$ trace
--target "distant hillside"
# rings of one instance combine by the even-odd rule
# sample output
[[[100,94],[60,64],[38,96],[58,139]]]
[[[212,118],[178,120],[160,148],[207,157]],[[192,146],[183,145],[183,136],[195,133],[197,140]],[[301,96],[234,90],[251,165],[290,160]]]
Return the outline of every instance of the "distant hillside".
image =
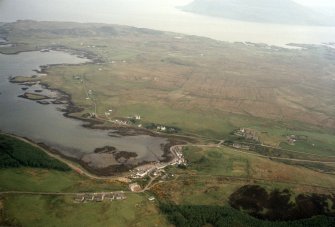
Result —
[[[218,0],[196,0],[185,6],[181,7],[182,10],[211,16],[215,16],[238,20],[259,22],[274,23],[288,24],[311,25],[315,25],[330,26],[335,25],[335,21],[328,17],[311,9],[298,4],[290,0]]]

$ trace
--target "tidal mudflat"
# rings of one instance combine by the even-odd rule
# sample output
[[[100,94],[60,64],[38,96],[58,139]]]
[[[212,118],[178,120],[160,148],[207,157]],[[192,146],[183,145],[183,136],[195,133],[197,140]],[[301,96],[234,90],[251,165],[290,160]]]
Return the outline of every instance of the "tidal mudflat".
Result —
[[[163,160],[167,158],[161,156],[165,154],[162,147],[168,143],[168,139],[155,136],[147,135],[119,136],[117,131],[93,129],[82,127],[84,123],[79,120],[64,117],[62,112],[58,109],[66,109],[66,104],[62,103],[52,104],[61,95],[56,91],[49,90],[38,83],[24,84],[11,83],[9,78],[20,76],[28,76],[35,75],[40,76],[35,70],[39,70],[39,66],[55,64],[81,64],[86,63],[90,60],[77,57],[64,52],[55,51],[45,52],[35,52],[26,52],[13,55],[6,55],[0,54],[0,90],[1,94],[0,105],[0,129],[6,132],[11,133],[28,138],[34,142],[43,144],[53,151],[58,151],[61,155],[81,163],[87,169],[97,174],[110,175],[116,172],[120,166],[121,170],[126,170],[141,163]],[[26,94],[35,94],[39,96],[49,97],[43,99],[44,103],[39,103],[35,101],[23,98],[18,96]],[[95,152],[97,148],[102,148],[108,146],[116,148],[113,152]],[[120,155],[126,153],[132,155]],[[47,103],[51,105],[40,105]],[[117,136],[110,136],[112,134]]]

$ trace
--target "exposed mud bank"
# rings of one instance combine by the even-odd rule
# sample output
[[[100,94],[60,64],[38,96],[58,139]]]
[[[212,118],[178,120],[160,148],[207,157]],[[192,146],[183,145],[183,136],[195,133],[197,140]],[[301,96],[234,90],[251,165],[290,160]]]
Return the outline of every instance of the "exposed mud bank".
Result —
[[[81,152],[80,148],[72,148],[71,144],[64,145],[57,143],[54,144],[52,138],[47,142],[42,139],[40,145],[49,151],[62,157],[80,164],[88,171],[97,175],[109,176],[125,172],[141,165],[159,161],[160,162],[170,162],[174,157],[170,151],[170,147],[177,144],[186,144],[191,139],[178,136],[168,135],[168,136],[145,129],[132,126],[131,125],[123,126],[113,125],[109,127],[103,119],[95,118],[91,118],[83,115],[84,108],[75,105],[70,94],[65,92],[60,89],[54,88],[48,84],[41,82],[41,78],[37,75],[25,78],[23,77],[9,77],[10,81],[21,85],[25,88],[23,92],[29,92],[28,89],[38,93],[30,94],[35,97],[30,99],[37,101],[42,105],[53,104],[58,105],[58,110],[62,112],[64,117],[75,119],[80,121],[83,127],[96,130],[105,130],[113,142],[112,137],[124,138],[134,136],[135,139],[129,139],[136,142],[131,146],[125,146],[121,144],[114,146],[119,147],[114,150],[110,147],[99,147],[98,143],[95,148]],[[79,55],[92,61],[88,63],[80,63],[74,65],[98,63],[99,59],[95,56],[74,50],[65,51],[74,55]],[[51,64],[42,66],[41,65],[40,70],[35,70],[36,73],[47,75],[49,68],[55,65],[72,65],[70,64]],[[48,97],[42,99],[42,95],[48,92],[55,93]],[[53,50],[63,51],[62,47],[49,48]],[[107,142],[102,141],[101,146],[108,144],[114,145],[109,143],[107,137]],[[137,149],[136,144],[138,139],[141,148]],[[157,139],[153,139],[149,137],[157,137]],[[29,98],[27,94],[25,98]],[[144,147],[147,147],[145,151]]]

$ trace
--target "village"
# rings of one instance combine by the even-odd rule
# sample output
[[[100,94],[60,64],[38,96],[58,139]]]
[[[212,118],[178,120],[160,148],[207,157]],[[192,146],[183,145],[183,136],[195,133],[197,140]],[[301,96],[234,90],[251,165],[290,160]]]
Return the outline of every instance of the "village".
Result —
[[[241,128],[232,132],[233,135],[238,137],[234,139],[224,141],[224,145],[232,147],[237,149],[250,150],[252,145],[261,143],[260,142],[257,132],[255,130],[246,128]]]
[[[171,161],[167,162],[154,162],[142,165],[130,171],[130,178],[135,179],[141,179],[145,177],[149,177],[150,179],[148,184],[144,189],[137,183],[131,183],[129,186],[130,191],[135,192],[142,192],[148,189],[152,182],[159,177],[166,179],[167,175],[165,172],[164,168],[171,165],[186,165],[186,162],[181,151],[183,146],[176,146],[170,147],[170,151],[173,157]],[[135,126],[140,128],[144,127],[144,128],[158,132],[165,133],[176,133],[180,131],[180,129],[175,127],[152,123],[142,124],[142,119],[141,115],[137,114],[125,117],[119,118],[112,118],[114,112],[113,108],[109,107],[104,113],[105,119],[114,124],[118,126]],[[79,202],[94,201],[100,202],[106,199],[112,200],[117,199],[115,200],[126,199],[122,196],[116,196],[119,194],[107,193],[96,193],[92,194],[78,195],[75,201]],[[73,78],[76,80],[80,80],[84,87],[86,95],[86,99],[92,101],[94,106],[94,111],[88,114],[93,118],[98,118],[98,115],[96,111],[96,103],[94,97],[94,91],[87,88],[84,78],[81,76],[74,76]],[[150,201],[154,200],[154,196],[149,198]]]
[[[174,177],[169,175],[165,172],[164,168],[171,165],[186,165],[186,162],[181,151],[182,151],[182,146],[177,145],[170,147],[171,154],[173,155],[173,159],[169,162],[164,163],[162,162],[156,162],[143,165],[136,168],[130,171],[130,177],[134,179],[141,179],[145,177],[149,177],[149,181],[147,185],[143,188],[136,182],[130,183],[129,186],[130,191],[136,193],[143,192],[149,189],[154,181],[159,178],[163,180],[167,179],[170,177]],[[107,192],[85,193],[79,193],[74,196],[74,202],[77,203],[100,202],[106,201],[111,202],[114,200],[124,200],[127,198],[124,191],[117,192]],[[147,199],[150,201],[154,201],[155,197],[151,196]]]
[[[109,192],[91,193],[78,193],[74,198],[74,202],[77,203],[98,202],[107,201],[111,202],[114,200],[123,200],[127,198],[124,192],[122,191],[119,192]]]
[[[152,173],[155,176],[159,175],[160,173],[164,172],[164,168],[171,165],[186,165],[186,162],[181,151],[181,146],[176,145],[178,146],[172,146],[170,149],[171,153],[174,157],[171,161],[166,163],[158,162],[151,163],[144,165],[138,167],[132,170],[130,170],[131,174],[131,178],[142,178]]]
[[[166,163],[158,162],[148,164],[140,166],[130,171],[131,175],[129,176],[134,179],[140,179],[149,176],[150,179],[148,184],[143,188],[136,182],[129,184],[129,188],[131,192],[143,192],[149,188],[153,181],[160,177],[163,179],[169,178],[164,169],[166,167],[170,165],[186,165],[186,162],[182,154],[181,149],[182,147],[177,145],[170,148],[171,153],[174,157],[171,161]],[[86,193],[79,193],[75,195],[74,200],[75,203],[102,202],[105,201],[111,202],[114,200],[124,200],[127,198],[123,190],[118,192],[108,192]],[[150,201],[154,201],[155,197],[151,196],[147,199]]]
[[[259,138],[256,131],[252,129],[245,128],[241,128],[239,129],[235,131],[234,130],[234,135],[239,136],[237,137],[242,137],[248,140],[251,140],[257,142],[259,141]]]

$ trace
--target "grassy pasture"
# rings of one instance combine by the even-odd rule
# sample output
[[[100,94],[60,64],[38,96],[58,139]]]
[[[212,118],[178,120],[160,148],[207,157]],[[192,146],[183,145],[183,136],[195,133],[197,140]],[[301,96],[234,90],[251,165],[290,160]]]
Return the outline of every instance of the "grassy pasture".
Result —
[[[126,186],[120,183],[113,181],[91,180],[79,175],[73,171],[68,172],[64,172],[53,170],[47,170],[31,168],[11,168],[0,170],[0,191],[24,191],[47,192],[77,192],[100,191],[107,191],[122,190],[126,189]]]
[[[81,204],[74,203],[73,196],[55,195],[32,195],[6,194],[0,195],[0,225],[29,226],[132,226],[168,226],[167,222],[164,217],[159,212],[155,202],[149,202],[147,194],[137,194],[129,193],[126,200],[109,202],[105,201],[101,203],[94,202]],[[65,171],[25,167],[13,168],[9,167],[0,170],[0,191],[45,192],[96,192],[128,190],[127,185],[111,180],[92,180],[78,174],[71,170]],[[27,153],[35,148],[28,144],[22,142],[10,137],[5,137],[9,143],[25,148]]]
[[[119,226],[169,226],[164,216],[160,214],[155,203],[148,201],[145,195],[133,194],[129,194],[125,200],[119,201],[95,203],[96,202],[75,204],[71,196],[52,196],[24,195],[7,196],[2,200],[5,207],[4,211],[7,222],[15,225],[32,226]]]
[[[335,189],[335,179],[333,175],[321,173],[300,166],[289,165],[264,158],[256,157],[251,154],[242,154],[233,149],[227,148],[202,148],[189,146],[184,149],[184,154],[189,163],[186,169],[170,168],[169,172],[175,175],[175,178],[165,183],[159,184],[153,188],[153,191],[164,200],[169,200],[173,201],[177,204],[206,205],[225,205],[230,194],[240,187],[246,184],[258,184],[270,190],[274,188],[283,189],[287,188],[296,192],[314,192],[327,193]],[[322,187],[331,188],[326,189]]]

